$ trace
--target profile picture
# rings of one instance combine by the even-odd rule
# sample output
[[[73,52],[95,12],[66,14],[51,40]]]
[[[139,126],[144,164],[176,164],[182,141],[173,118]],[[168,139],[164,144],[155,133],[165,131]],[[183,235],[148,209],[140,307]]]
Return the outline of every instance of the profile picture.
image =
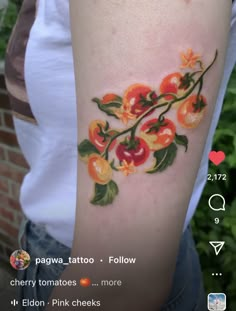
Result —
[[[10,259],[10,263],[13,268],[17,270],[23,270],[27,268],[30,264],[30,256],[26,251],[22,250],[16,250],[11,254]]]

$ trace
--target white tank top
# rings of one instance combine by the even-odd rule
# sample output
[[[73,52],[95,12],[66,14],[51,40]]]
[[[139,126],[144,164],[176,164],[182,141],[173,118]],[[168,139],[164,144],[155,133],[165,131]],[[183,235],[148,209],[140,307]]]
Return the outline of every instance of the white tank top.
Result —
[[[71,39],[69,20],[69,1],[63,0],[40,0],[38,4],[38,10],[36,18],[31,29],[30,35],[26,50],[25,67],[25,80],[28,97],[32,112],[37,121],[37,125],[14,117],[14,121],[18,140],[24,155],[30,166],[30,170],[23,180],[20,195],[20,202],[26,216],[35,223],[45,225],[47,232],[56,239],[71,248],[75,221],[77,169],[77,127],[75,86]],[[189,205],[185,222],[184,229],[187,227],[196,209],[206,181],[208,166],[208,154],[211,149],[212,141],[221,110],[226,87],[228,81],[236,60],[236,4],[234,2],[230,39],[224,74],[215,110],[199,170]]]

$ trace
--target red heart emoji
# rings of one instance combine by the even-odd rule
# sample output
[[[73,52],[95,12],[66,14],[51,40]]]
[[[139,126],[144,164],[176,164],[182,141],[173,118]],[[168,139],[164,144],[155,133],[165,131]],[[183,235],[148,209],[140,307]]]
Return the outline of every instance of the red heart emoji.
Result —
[[[217,151],[211,151],[209,154],[209,158],[211,162],[212,162],[217,166],[222,162],[224,161],[225,157],[225,153],[222,151],[215,152]]]

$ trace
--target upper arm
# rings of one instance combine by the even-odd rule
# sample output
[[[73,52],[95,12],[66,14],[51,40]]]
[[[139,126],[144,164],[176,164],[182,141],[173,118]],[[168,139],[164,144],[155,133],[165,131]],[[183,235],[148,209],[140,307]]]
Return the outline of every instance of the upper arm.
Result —
[[[113,1],[103,0],[95,1],[71,0],[71,21],[76,83],[78,120],[78,143],[80,147],[80,159],[78,163],[78,204],[76,226],[75,246],[88,253],[98,244],[96,231],[103,242],[107,236],[112,235],[113,247],[123,252],[132,244],[131,250],[141,259],[145,252],[145,260],[152,266],[157,265],[152,250],[156,247],[166,260],[158,263],[158,274],[161,280],[161,272],[168,264],[174,266],[176,252],[187,208],[202,156],[204,146],[213,114],[218,91],[223,71],[229,28],[231,1],[219,0],[187,0],[170,1],[162,0],[137,1],[133,0]],[[106,243],[98,242],[102,252],[106,252]],[[86,235],[88,223],[92,226],[89,237]],[[138,234],[142,237],[138,246],[135,241]],[[103,97],[108,94],[114,94],[118,97]],[[114,140],[112,151],[106,144],[112,145]],[[94,138],[95,132],[101,134]],[[98,130],[93,130],[99,123]]]

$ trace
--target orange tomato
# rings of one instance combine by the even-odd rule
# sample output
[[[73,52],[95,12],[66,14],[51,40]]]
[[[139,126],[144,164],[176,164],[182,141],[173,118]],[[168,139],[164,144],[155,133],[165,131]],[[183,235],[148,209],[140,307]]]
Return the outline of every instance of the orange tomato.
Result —
[[[105,148],[109,142],[110,141],[110,137],[115,134],[115,130],[113,133],[112,131],[108,134],[104,136],[101,132],[100,126],[104,131],[106,124],[104,121],[100,120],[95,120],[91,122],[89,126],[89,138],[91,142],[95,145],[98,150],[98,151],[103,152]],[[109,151],[113,149],[116,143],[116,140],[114,140],[111,144],[109,148]]]
[[[197,95],[190,95],[179,107],[177,113],[177,117],[178,121],[182,127],[187,128],[196,128],[202,120],[205,113],[206,100],[204,96],[200,95],[199,100],[198,99]]]
[[[107,184],[110,181],[112,177],[112,169],[108,161],[101,157],[101,156],[97,154],[93,154],[89,156],[88,161],[88,172],[91,178],[97,183],[103,185]]]
[[[156,119],[153,119],[149,120],[142,125],[140,135],[146,142],[148,145],[151,151],[156,151],[164,148],[170,145],[173,141],[175,137],[176,129],[175,125],[171,120],[167,119],[163,120],[163,125],[159,124],[158,126],[158,119],[154,118]]]
[[[166,76],[162,81],[160,87],[160,92],[161,94],[170,93],[177,95],[182,91],[179,87],[181,82],[181,78],[184,76],[181,73],[177,72],[176,72]],[[172,100],[174,96],[170,95],[166,95],[164,98],[167,100]]]
[[[137,117],[142,114],[152,106],[154,105],[153,100],[158,97],[157,96],[154,92],[151,99],[150,96],[151,91],[152,93],[152,89],[148,86],[141,84],[137,83],[132,85],[128,87],[124,94],[123,101],[123,105],[126,110],[131,110],[129,111]],[[147,101],[146,104],[141,101],[144,99]]]

